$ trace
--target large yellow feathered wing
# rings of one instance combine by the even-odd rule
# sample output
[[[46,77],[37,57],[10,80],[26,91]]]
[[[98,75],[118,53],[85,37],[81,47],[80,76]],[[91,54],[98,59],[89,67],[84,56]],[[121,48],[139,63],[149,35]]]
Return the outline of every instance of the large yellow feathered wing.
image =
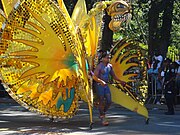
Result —
[[[111,91],[112,101],[117,104],[118,104],[128,109],[141,115],[148,119],[149,115],[148,117],[148,112],[146,108],[146,107],[141,104],[139,104],[139,102],[134,100],[129,96],[127,95],[116,87],[112,85],[108,85]]]
[[[2,52],[0,57],[2,62],[2,67],[0,70],[3,80],[9,87],[9,93],[16,101],[25,106],[31,110],[34,110],[50,117],[57,117],[66,118],[73,116],[78,108],[78,99],[77,85],[79,81],[79,78],[77,74],[78,70],[76,59],[72,51],[75,46],[75,38],[69,29],[68,24],[64,15],[55,4],[48,0],[43,0],[40,2],[32,0],[24,0],[9,16],[2,33],[2,47],[0,51]]]
[[[112,58],[110,62],[112,64],[114,72],[118,77],[118,78],[123,81],[127,83],[124,87],[120,84],[116,84],[115,86],[111,85],[109,85],[112,95],[112,101],[132,111],[136,112],[141,115],[147,118],[148,118],[148,112],[145,106],[143,105],[145,100],[147,97],[147,89],[144,89],[146,85],[147,85],[145,81],[146,75],[143,73],[147,71],[146,70],[143,59],[142,58],[142,53],[143,49],[139,47],[139,42],[129,39],[123,39],[115,44],[114,48],[111,49]]]

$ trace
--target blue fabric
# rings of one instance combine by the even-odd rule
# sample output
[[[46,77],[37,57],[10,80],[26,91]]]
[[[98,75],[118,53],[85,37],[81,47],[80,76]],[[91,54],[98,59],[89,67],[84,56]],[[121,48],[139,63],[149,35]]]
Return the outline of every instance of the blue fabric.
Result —
[[[107,83],[108,81],[109,83],[109,75],[113,73],[111,73],[112,71],[112,66],[113,65],[109,64],[106,66],[102,63],[100,63],[100,68],[101,66],[100,70],[99,75],[98,77]]]
[[[103,87],[102,85],[98,84],[97,85],[97,92],[98,96],[105,96],[107,94],[111,94],[110,91],[109,87],[107,85]]]
[[[97,84],[97,94],[99,98],[99,107],[98,107],[100,115],[104,115],[106,111],[107,111],[111,104],[112,100],[111,99],[111,95],[109,87],[107,85],[105,86],[104,87],[99,84]],[[104,102],[105,100],[105,104]]]

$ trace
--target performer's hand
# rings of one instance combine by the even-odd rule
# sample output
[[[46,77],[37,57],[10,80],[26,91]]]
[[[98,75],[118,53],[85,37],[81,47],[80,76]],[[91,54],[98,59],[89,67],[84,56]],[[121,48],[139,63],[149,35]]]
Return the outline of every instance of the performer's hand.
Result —
[[[122,81],[121,81],[121,84],[124,88],[126,84],[126,82]]]
[[[107,85],[107,83],[103,81],[102,80],[100,84],[103,86]]]

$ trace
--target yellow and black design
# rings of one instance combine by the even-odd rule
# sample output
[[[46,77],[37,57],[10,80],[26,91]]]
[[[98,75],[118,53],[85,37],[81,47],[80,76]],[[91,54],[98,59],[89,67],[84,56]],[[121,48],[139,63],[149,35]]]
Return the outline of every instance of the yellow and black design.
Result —
[[[126,86],[124,87],[123,87],[120,85],[118,85],[118,87],[130,96],[136,101],[137,101],[143,105],[147,97],[147,87],[144,86],[147,86],[146,75],[147,77],[146,73],[145,58],[142,56],[145,56],[145,50],[142,48],[141,47],[139,42],[131,39],[124,39],[122,40],[117,42],[113,48],[112,47],[111,53],[113,56],[111,60],[111,64],[113,65],[114,69],[115,72],[120,79],[126,82]]]
[[[71,50],[71,47],[74,46],[74,41],[73,37],[70,32],[68,25],[64,16],[62,12],[51,2],[47,0],[44,0],[40,2],[36,2],[29,0],[27,1],[22,1],[20,5],[9,15],[8,20],[2,34],[2,42],[4,46],[3,48],[6,48],[1,55],[2,67],[1,72],[3,79],[10,87],[12,91],[16,95],[18,100],[21,100],[29,106],[33,107],[38,111],[46,115],[58,117],[71,117],[74,113],[78,107],[77,88],[77,83],[78,79],[76,71],[77,67],[76,60]]]
[[[0,28],[3,28],[2,27],[4,22],[6,21],[6,18],[3,11],[0,9]],[[0,31],[1,33],[2,31],[2,29]]]
[[[111,20],[109,24],[109,28],[113,31],[119,31],[121,27],[121,23],[122,23],[126,21],[131,18],[130,9],[131,11],[130,6],[127,2],[126,2],[122,0],[114,0],[114,1],[107,9],[108,14],[111,16]]]

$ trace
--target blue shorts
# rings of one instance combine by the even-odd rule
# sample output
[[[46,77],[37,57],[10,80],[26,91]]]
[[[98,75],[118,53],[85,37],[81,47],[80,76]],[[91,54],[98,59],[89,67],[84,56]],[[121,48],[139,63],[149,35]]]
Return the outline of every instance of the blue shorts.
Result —
[[[99,84],[97,84],[97,95],[100,96],[104,96],[108,94],[110,94],[111,96],[110,90],[108,86],[109,85],[103,86]]]

